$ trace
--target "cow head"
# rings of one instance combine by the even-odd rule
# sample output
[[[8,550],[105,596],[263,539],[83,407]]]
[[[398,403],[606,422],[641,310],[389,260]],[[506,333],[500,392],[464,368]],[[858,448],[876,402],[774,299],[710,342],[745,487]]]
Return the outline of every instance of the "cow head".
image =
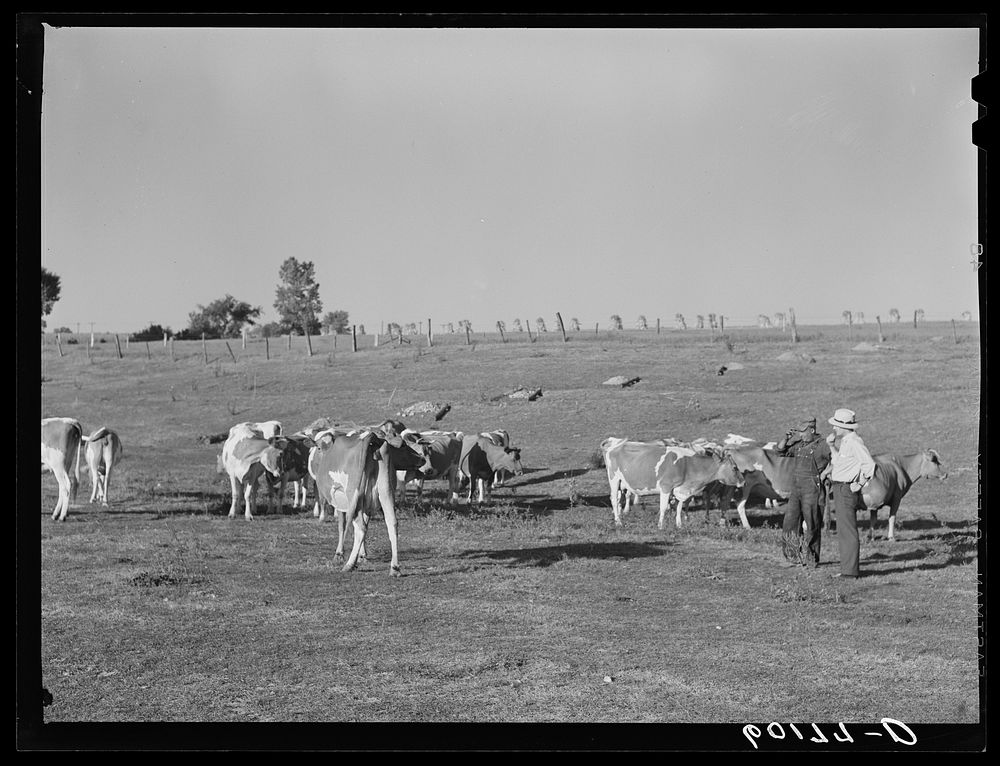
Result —
[[[946,479],[948,475],[941,463],[938,453],[934,449],[928,449],[923,450],[923,459],[921,465],[921,476],[925,477],[941,479]]]
[[[397,450],[394,454],[394,467],[401,469],[411,469],[418,470],[425,475],[434,473],[431,461],[430,440],[415,432],[409,431],[404,431],[401,436],[396,437],[400,443]]]
[[[723,484],[738,487],[742,487],[744,483],[743,472],[738,467],[731,454],[728,454],[720,460],[716,474],[716,479]]]
[[[516,475],[523,475],[523,469],[521,462],[520,448],[516,448],[504,447],[502,453],[497,453],[498,459],[493,462],[491,466],[494,470],[506,470]]]
[[[288,438],[277,436],[268,439],[268,446],[261,454],[260,462],[269,473],[278,478],[285,472],[287,459],[285,452],[289,445]]]

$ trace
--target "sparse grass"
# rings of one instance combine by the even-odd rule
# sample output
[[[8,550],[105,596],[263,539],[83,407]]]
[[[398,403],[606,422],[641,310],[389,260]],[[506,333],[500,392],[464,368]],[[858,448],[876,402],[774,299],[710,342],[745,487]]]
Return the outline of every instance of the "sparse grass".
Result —
[[[816,364],[782,363],[777,356],[792,347],[786,333],[725,327],[746,368],[716,376],[722,346],[705,331],[578,333],[570,345],[550,331],[530,346],[526,334],[510,333],[506,344],[480,333],[474,356],[462,335],[434,337],[435,350],[420,364],[415,350],[385,346],[332,355],[332,338],[314,338],[314,357],[274,342],[267,362],[262,343],[250,344],[240,360],[260,371],[256,395],[241,412],[231,375],[217,362],[205,368],[200,341],[176,343],[176,362],[161,348],[148,360],[143,347],[117,361],[113,348],[95,349],[90,367],[84,348],[44,349],[43,413],[78,416],[86,428],[105,422],[121,434],[128,457],[113,478],[110,508],[88,505],[87,477],[65,524],[51,522],[56,485],[48,473],[41,479],[41,642],[43,682],[55,697],[47,721],[702,722],[877,720],[887,715],[910,723],[978,721],[976,475],[980,359],[974,343],[953,343],[949,326],[893,329],[892,355],[851,353],[846,328],[800,329],[800,350],[816,358]],[[607,435],[722,439],[729,432],[767,439],[807,412],[823,419],[839,405],[858,410],[866,442],[876,451],[938,448],[953,474],[945,483],[920,480],[902,503],[896,542],[885,541],[885,511],[879,519],[880,540],[862,543],[862,580],[831,580],[838,558],[836,534],[823,535],[823,565],[817,570],[780,568],[780,509],[750,508],[748,529],[697,509],[657,530],[658,500],[648,497],[614,529],[599,444]],[[198,444],[196,434],[223,432],[238,419],[279,419],[292,431],[322,415],[368,423],[395,414],[399,401],[452,401],[444,427],[474,432],[506,427],[521,450],[526,473],[496,489],[489,504],[445,506],[443,483],[428,481],[421,504],[409,497],[399,508],[400,579],[388,578],[388,537],[380,516],[369,523],[369,560],[347,575],[333,559],[337,524],[320,524],[309,511],[229,520],[228,480],[214,472],[219,446]],[[546,390],[544,398],[492,404],[488,399],[530,382]],[[600,382],[623,372],[643,377],[641,387],[604,388]],[[222,342],[209,342],[210,358],[229,357]],[[173,405],[171,392],[184,391],[183,406]]]

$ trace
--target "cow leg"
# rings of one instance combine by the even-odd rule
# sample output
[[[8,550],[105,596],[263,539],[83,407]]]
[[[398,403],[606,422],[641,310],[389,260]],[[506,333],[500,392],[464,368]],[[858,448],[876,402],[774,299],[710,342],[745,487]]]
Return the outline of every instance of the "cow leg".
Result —
[[[103,506],[108,506],[108,491],[112,469],[113,456],[111,455],[109,449],[109,454],[105,455],[104,467],[104,471],[101,484],[101,501]]]
[[[52,471],[57,481],[59,492],[58,499],[52,515],[52,519],[61,521],[65,520],[67,514],[70,501],[71,489],[71,477],[61,464],[57,464],[52,467]]]
[[[395,577],[401,576],[398,558],[398,525],[395,510],[392,506],[383,504],[382,509],[391,549],[391,557],[389,575]]]
[[[660,494],[659,509],[658,528],[662,530],[664,527],[664,523],[666,512],[669,508],[671,493],[669,492],[663,492],[661,489]]]
[[[677,506],[675,523],[678,528],[682,527],[683,508],[685,503],[690,497],[683,497],[679,495],[677,497],[678,502]]]
[[[244,492],[245,510],[245,520],[253,520],[253,515],[252,511],[256,508],[257,481],[253,480],[245,484]]]
[[[228,516],[234,519],[239,509],[242,488],[234,475],[230,475],[232,499],[231,506]]]
[[[360,512],[355,515],[353,522],[354,539],[353,539],[352,550],[346,562],[342,567],[342,571],[347,572],[353,570],[357,563],[365,537],[368,519],[367,514]]]
[[[888,530],[888,538],[891,542],[895,540],[894,532],[896,515],[899,507],[898,501],[897,503],[890,505],[889,511]]]
[[[338,534],[338,542],[334,557],[334,560],[339,563],[344,561],[343,550],[345,534],[346,520],[346,514],[335,510],[333,512],[336,519]],[[324,512],[325,514],[325,505]]]
[[[870,519],[868,535],[868,542],[874,542],[875,538],[875,527],[877,519],[877,509],[873,509],[869,511],[870,515]]]

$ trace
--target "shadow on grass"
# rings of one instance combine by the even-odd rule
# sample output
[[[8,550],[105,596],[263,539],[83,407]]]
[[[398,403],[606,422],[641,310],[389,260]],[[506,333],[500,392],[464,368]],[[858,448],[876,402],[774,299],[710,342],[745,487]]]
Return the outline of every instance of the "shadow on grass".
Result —
[[[572,478],[589,473],[591,469],[582,468],[578,469],[561,470],[544,472],[544,475],[531,478],[526,480],[515,477],[507,482],[504,486],[515,488],[545,483],[562,479]],[[542,469],[535,469],[530,472],[542,472]],[[529,472],[526,468],[525,475]]]
[[[563,560],[578,559],[630,559],[663,556],[673,543],[666,541],[649,543],[623,542],[576,543],[571,544],[518,549],[462,551],[456,558],[467,560],[488,560],[497,562],[509,567],[523,566],[546,567]]]

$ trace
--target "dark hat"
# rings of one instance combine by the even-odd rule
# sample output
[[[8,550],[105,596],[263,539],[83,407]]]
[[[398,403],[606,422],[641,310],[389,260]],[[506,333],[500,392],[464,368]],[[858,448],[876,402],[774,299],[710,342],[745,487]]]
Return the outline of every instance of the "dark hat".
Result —
[[[801,420],[800,426],[802,429],[809,428],[815,428],[816,424],[816,417],[812,417]]]

